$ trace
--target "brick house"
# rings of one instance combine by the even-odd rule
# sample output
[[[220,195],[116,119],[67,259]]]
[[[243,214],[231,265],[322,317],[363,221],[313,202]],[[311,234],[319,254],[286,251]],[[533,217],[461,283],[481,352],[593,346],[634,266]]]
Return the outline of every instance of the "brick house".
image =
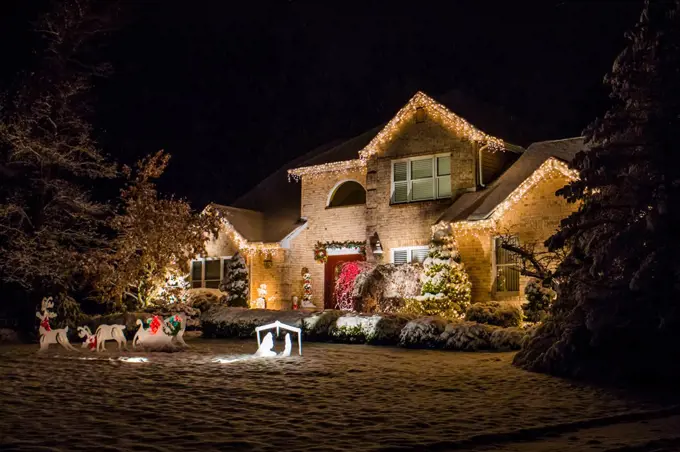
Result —
[[[395,264],[424,260],[433,230],[450,227],[456,237],[463,260],[473,285],[473,301],[520,299],[525,281],[512,266],[508,253],[496,246],[498,234],[512,234],[521,242],[542,242],[554,231],[559,223],[574,207],[553,194],[574,176],[566,165],[583,146],[582,138],[534,143],[525,150],[483,131],[456,114],[456,101],[435,100],[419,92],[387,123],[349,140],[320,147],[290,163],[266,179],[231,206],[209,205],[223,217],[224,228],[219,237],[208,244],[208,256],[192,261],[192,287],[216,290],[223,276],[224,261],[239,251],[246,257],[249,272],[251,299],[261,283],[268,286],[267,308],[282,309],[290,307],[293,296],[301,297],[303,270],[311,272],[314,302],[318,308],[334,308],[331,289],[337,265],[341,262],[364,259]],[[324,264],[314,260],[314,250],[317,243],[323,244],[329,258]],[[480,121],[488,120],[488,115],[480,115]]]

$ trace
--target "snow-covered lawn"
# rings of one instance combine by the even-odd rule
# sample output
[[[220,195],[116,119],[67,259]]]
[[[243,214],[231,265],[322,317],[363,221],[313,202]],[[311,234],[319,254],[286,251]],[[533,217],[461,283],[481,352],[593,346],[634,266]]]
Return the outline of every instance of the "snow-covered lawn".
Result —
[[[511,367],[512,353],[468,353],[415,350],[357,345],[304,343],[303,356],[278,359],[252,359],[223,364],[212,363],[213,358],[253,354],[256,341],[192,340],[190,351],[172,354],[129,353],[125,356],[147,356],[148,363],[125,362],[92,353],[71,353],[55,348],[43,356],[36,354],[37,345],[0,346],[0,450],[134,451],[241,450],[305,450],[310,451],[387,450],[451,450],[566,451],[607,450],[661,439],[674,446],[633,450],[673,450],[680,442],[680,410],[673,409],[670,399],[643,397],[577,384],[544,375],[528,373]]]

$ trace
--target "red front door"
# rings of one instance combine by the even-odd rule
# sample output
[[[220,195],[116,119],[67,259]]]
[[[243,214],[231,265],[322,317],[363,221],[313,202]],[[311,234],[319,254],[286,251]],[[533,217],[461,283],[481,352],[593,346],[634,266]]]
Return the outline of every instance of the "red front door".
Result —
[[[334,294],[334,287],[341,264],[345,262],[358,261],[364,261],[366,257],[361,254],[350,254],[346,255],[329,255],[325,264],[324,275],[324,309],[334,309],[336,304]]]

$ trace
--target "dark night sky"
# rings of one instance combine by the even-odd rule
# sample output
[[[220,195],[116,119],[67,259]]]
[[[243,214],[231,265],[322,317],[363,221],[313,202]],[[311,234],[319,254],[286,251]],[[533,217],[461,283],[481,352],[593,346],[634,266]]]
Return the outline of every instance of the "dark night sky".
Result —
[[[96,110],[99,139],[108,154],[125,163],[162,148],[174,155],[170,168],[161,183],[161,189],[190,199],[198,209],[211,200],[227,204],[289,160],[321,144],[339,138],[349,138],[389,119],[418,89],[435,96],[454,88],[498,106],[536,126],[532,141],[574,136],[608,105],[602,79],[624,44],[623,34],[638,18],[642,1],[468,1],[442,2],[256,1],[240,2],[215,1],[127,0],[121,4],[121,25],[100,57],[113,63],[115,73],[97,87]],[[0,3],[0,47],[3,57],[0,81],[6,83],[31,60],[29,25],[46,6],[46,0],[5,0]]]

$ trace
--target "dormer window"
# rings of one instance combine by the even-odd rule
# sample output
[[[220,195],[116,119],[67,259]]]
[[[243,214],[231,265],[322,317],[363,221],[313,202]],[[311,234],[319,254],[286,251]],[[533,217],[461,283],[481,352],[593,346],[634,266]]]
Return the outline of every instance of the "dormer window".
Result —
[[[441,154],[443,155],[396,160],[392,162],[392,173],[391,204],[446,198],[451,197],[451,159],[450,154]]]

